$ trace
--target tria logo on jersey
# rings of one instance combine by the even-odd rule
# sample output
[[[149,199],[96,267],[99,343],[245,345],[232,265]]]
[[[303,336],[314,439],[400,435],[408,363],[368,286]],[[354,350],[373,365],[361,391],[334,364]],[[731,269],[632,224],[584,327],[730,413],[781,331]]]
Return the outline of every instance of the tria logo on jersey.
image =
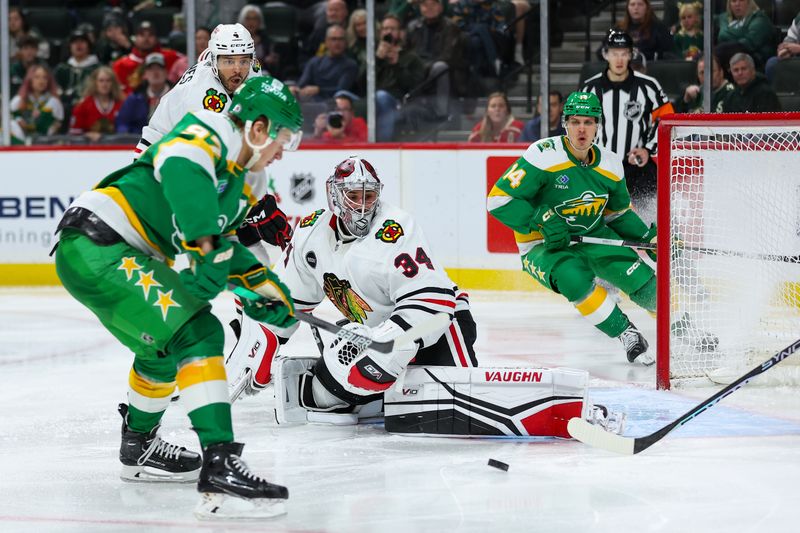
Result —
[[[585,191],[580,197],[568,200],[557,206],[556,211],[570,226],[579,227],[588,230],[595,226],[602,216],[608,200],[608,195],[597,195],[590,191]]]
[[[346,318],[352,322],[365,323],[367,316],[367,312],[373,311],[367,302],[351,288],[351,283],[347,280],[340,280],[334,273],[325,273],[323,276],[323,289],[327,297]]]

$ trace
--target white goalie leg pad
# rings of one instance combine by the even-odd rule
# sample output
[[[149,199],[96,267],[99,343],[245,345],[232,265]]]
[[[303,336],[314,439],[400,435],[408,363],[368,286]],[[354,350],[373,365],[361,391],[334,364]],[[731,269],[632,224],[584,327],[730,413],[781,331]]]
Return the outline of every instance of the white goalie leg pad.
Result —
[[[229,378],[229,386],[232,402],[243,393],[250,395],[258,393],[270,383],[272,363],[281,346],[278,334],[271,327],[254,320],[243,313],[240,324],[240,335],[236,344],[225,360],[226,372]]]
[[[587,393],[589,374],[582,370],[563,368],[525,368],[503,367],[467,368],[432,366],[409,367],[395,385],[385,393],[385,426],[387,431],[401,434],[467,436],[546,436],[570,438],[566,425],[572,417],[586,417],[588,410]]]

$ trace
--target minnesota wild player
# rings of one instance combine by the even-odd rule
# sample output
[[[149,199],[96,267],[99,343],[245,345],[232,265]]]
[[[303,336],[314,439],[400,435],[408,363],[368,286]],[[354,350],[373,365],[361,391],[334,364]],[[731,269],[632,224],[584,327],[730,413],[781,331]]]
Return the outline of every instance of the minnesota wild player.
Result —
[[[491,214],[514,231],[521,255],[523,270],[547,288],[566,297],[588,321],[608,336],[619,338],[625,348],[628,361],[649,365],[654,362],[646,340],[600,284],[595,283],[595,277],[603,279],[627,293],[631,300],[651,313],[655,312],[656,284],[654,272],[632,249],[570,242],[571,235],[646,241],[656,240],[655,225],[648,228],[632,208],[620,156],[593,144],[603,110],[597,96],[591,93],[573,92],[565,101],[562,119],[567,135],[543,139],[531,145],[497,182],[488,195],[488,208]]]
[[[268,77],[248,79],[234,94],[229,116],[205,110],[190,113],[132,164],[116,171],[74,201],[59,224],[60,240],[56,253],[56,270],[65,288],[96,315],[105,327],[136,355],[129,376],[128,404],[119,405],[123,418],[120,457],[124,481],[196,481],[203,496],[195,512],[200,517],[264,517],[282,513],[288,490],[254,475],[240,459],[243,445],[234,441],[223,354],[224,332],[209,303],[230,281],[247,287],[276,302],[273,307],[245,303],[244,312],[259,321],[285,327],[294,323],[292,302],[288,289],[241,244],[230,238],[250,208],[260,197],[267,184],[247,181],[264,174],[253,174],[299,145],[302,116],[298,103],[281,81]],[[156,433],[176,386],[202,448],[202,455],[165,442]],[[192,266],[178,273],[170,267],[176,255],[188,253]]]

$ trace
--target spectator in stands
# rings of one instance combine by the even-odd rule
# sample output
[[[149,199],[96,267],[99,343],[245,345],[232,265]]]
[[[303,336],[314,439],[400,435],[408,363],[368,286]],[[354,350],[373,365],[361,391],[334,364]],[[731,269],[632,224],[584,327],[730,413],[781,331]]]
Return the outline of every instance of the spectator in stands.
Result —
[[[486,112],[484,118],[474,126],[467,142],[482,142],[513,143],[520,139],[523,123],[515,119],[512,113],[508,99],[504,93],[500,92],[489,94]]]
[[[389,0],[388,4],[388,14],[396,15],[401,22],[403,27],[413,19],[419,16],[419,0]]]
[[[451,18],[461,30],[467,39],[467,47],[470,65],[475,66],[481,75],[500,76],[503,63],[503,59],[510,50],[512,43],[511,36],[505,32],[506,22],[501,3],[487,0],[459,0],[451,5],[453,14]]]
[[[723,112],[729,113],[760,112],[770,112],[781,111],[781,105],[776,94],[766,80],[764,76],[756,72],[755,63],[752,57],[745,53],[737,53],[730,59],[730,69],[736,86],[734,90],[727,95],[722,105]]]
[[[58,89],[53,76],[48,67],[43,64],[35,64],[30,67],[22,84],[17,94],[11,101],[9,107],[12,118],[23,132],[26,138],[35,135],[53,135],[58,131],[64,119],[64,113],[62,105],[58,97]]]
[[[338,24],[329,25],[326,35],[325,42],[326,52],[324,56],[313,57],[306,65],[297,85],[289,87],[295,97],[302,101],[324,101],[333,97],[334,93],[341,90],[352,90],[358,68],[356,62],[345,55],[346,44],[344,27]]]
[[[366,72],[366,54],[367,12],[363,9],[356,9],[350,16],[349,22],[346,31],[347,52],[348,56],[355,60],[358,66],[358,72],[356,78],[356,84],[357,90],[361,95],[365,94],[365,87],[361,87],[361,80],[365,80]]]
[[[465,40],[459,27],[443,14],[444,8],[440,0],[421,0],[419,5],[421,17],[414,20],[408,25],[407,38],[409,46],[423,62],[426,68],[426,79],[431,83],[436,80],[438,94],[445,92],[441,84],[448,83],[447,95],[452,87],[458,95],[464,95],[467,90],[467,75],[468,69],[466,61]],[[437,114],[442,116],[447,114],[447,110],[437,98]],[[446,69],[449,74],[441,75]]]
[[[280,56],[275,50],[275,46],[270,40],[264,29],[264,22],[263,15],[259,7],[252,4],[248,4],[243,7],[239,13],[238,22],[247,29],[254,41],[256,58],[267,71],[274,77],[282,78],[281,60]]]
[[[678,99],[674,105],[675,111],[681,113],[700,113],[704,112],[703,100],[704,58],[701,56],[697,63],[697,78],[699,83],[690,85],[685,90],[682,98]],[[710,112],[715,113],[719,113],[723,112],[723,102],[727,95],[734,91],[735,87],[727,80],[716,56],[712,56],[712,75],[711,73],[712,98]]]
[[[674,45],[672,36],[667,28],[655,14],[649,0],[628,0],[625,14],[618,28],[631,36],[637,49],[642,52],[647,60],[661,59],[674,57]]]
[[[167,82],[167,72],[164,56],[159,53],[152,53],[147,56],[144,64],[143,81],[134,93],[127,97],[123,103],[116,120],[117,133],[130,133],[141,134],[143,127],[147,125],[161,98],[169,91],[170,87]]]
[[[355,95],[346,91],[340,91],[335,98],[336,109],[328,113],[322,113],[316,117],[313,139],[328,143],[362,143],[367,142],[367,124],[363,118],[355,116],[353,105]]]
[[[91,48],[92,44],[89,35],[82,31],[76,30],[69,36],[69,44],[70,56],[66,61],[57,65],[54,71],[55,80],[61,90],[61,100],[67,115],[71,115],[73,107],[83,92],[86,79],[99,65],[99,61],[96,55],[92,54]]]
[[[195,10],[196,24],[203,27],[214,28],[219,24],[230,24],[235,22],[243,6],[249,3],[248,0],[195,0]],[[295,4],[298,2],[294,1],[288,3]]]
[[[14,95],[18,92],[30,67],[36,64],[45,64],[37,56],[39,40],[34,36],[25,34],[21,37],[17,44],[17,60],[12,62],[10,66],[10,90]]]
[[[689,60],[695,60],[702,55],[704,47],[704,35],[702,29],[702,12],[703,6],[701,2],[697,2],[679,4],[680,29],[674,35],[675,52],[677,56]]]
[[[168,74],[167,78],[171,85],[175,85],[189,67],[189,58],[185,55],[181,55],[174,63]],[[196,28],[194,37],[195,41],[195,50],[198,57],[207,49],[211,31],[210,29],[203,27]],[[193,65],[196,61],[195,59],[192,63]]]
[[[113,10],[104,17],[101,34],[98,39],[95,48],[96,54],[100,62],[104,64],[110,64],[125,56],[131,51],[132,43],[129,34],[129,29],[124,14],[118,10]]]
[[[13,6],[9,8],[8,21],[9,45],[9,53],[8,57],[12,60],[17,59],[17,52],[18,54],[20,40],[24,37],[28,35],[29,27],[19,7]],[[38,39],[37,46],[38,48]]]
[[[92,71],[87,80],[82,100],[78,103],[72,111],[69,133],[73,135],[84,135],[94,142],[98,141],[102,135],[115,133],[115,120],[122,104],[123,97],[121,89],[112,69],[104,65]]]
[[[777,48],[777,55],[772,57],[767,61],[765,71],[767,79],[772,83],[774,76],[774,71],[775,67],[779,61],[800,56],[800,12],[794,19],[788,30],[787,35]]]
[[[341,25],[343,28],[347,26],[349,12],[347,4],[344,0],[327,0],[324,5],[325,9],[320,11],[310,32],[302,39],[303,43],[300,50],[300,64],[302,69],[312,57],[324,56],[326,52],[327,30],[331,25]]]
[[[767,59],[775,54],[775,28],[767,16],[758,6],[754,0],[727,0],[726,12],[718,17],[719,29],[716,52],[722,65],[730,65],[730,60],[735,54],[743,52],[751,56],[755,63],[757,68],[763,69]]]
[[[549,104],[548,137],[560,135],[567,135],[562,123],[561,116],[563,105],[563,97],[560,91],[552,89],[549,93]],[[531,143],[537,141],[541,138],[540,132],[541,128],[542,111],[541,98],[539,98],[537,105],[537,115],[526,123],[520,137],[519,141]]]
[[[128,55],[120,58],[113,63],[113,69],[126,96],[138,87],[141,80],[141,68],[147,55],[154,53],[162,53],[167,70],[171,68],[173,64],[178,58],[177,52],[160,46],[155,26],[149,21],[145,21],[139,23],[136,29],[134,46]]]
[[[425,66],[420,58],[412,50],[406,49],[402,40],[402,28],[400,20],[396,15],[389,13],[382,20],[376,52],[376,141],[387,142],[393,140],[400,104],[406,94],[422,84],[425,79]],[[445,91],[444,99],[449,95]]]

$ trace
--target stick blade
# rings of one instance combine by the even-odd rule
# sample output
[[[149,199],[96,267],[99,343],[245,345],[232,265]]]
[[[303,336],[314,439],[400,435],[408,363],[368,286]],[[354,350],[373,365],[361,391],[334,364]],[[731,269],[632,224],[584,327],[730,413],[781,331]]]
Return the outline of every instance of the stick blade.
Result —
[[[570,435],[574,438],[590,446],[603,449],[612,452],[625,455],[632,455],[635,453],[634,449],[635,439],[614,434],[606,431],[600,426],[591,424],[583,419],[575,417],[569,420],[567,428]]]
[[[451,320],[451,316],[445,313],[438,313],[429,319],[405,332],[394,339],[394,346],[399,347],[405,344],[411,343],[420,338],[425,337],[437,331],[447,327]]]

